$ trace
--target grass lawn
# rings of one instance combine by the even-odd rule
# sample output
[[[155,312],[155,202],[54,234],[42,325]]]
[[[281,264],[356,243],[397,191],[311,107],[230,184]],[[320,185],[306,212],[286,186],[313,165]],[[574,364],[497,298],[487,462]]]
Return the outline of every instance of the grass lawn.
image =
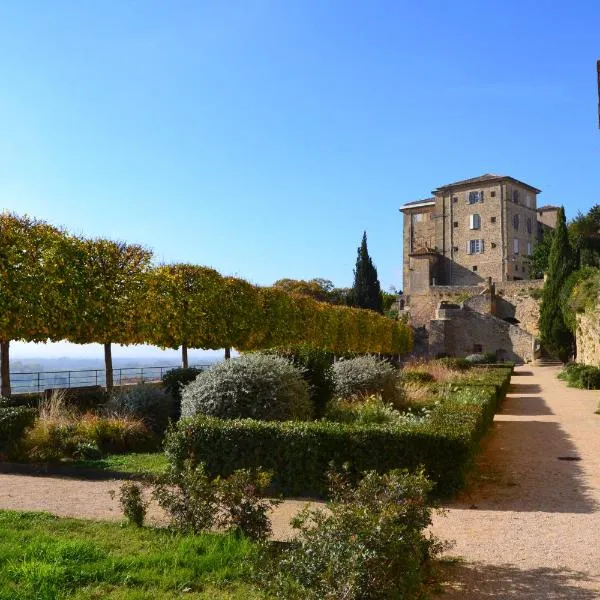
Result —
[[[101,459],[95,460],[82,460],[69,463],[74,466],[110,471],[117,471],[131,473],[142,474],[146,473],[153,474],[160,474],[165,472],[168,462],[165,454],[161,452],[155,453],[143,453],[129,454],[109,455]]]
[[[224,535],[206,534],[195,536],[176,536],[164,530],[148,528],[138,529],[133,527],[107,523],[59,518],[43,513],[26,513],[0,510],[0,600],[108,599],[113,600],[168,600],[176,598],[216,600],[235,599],[253,600],[265,597],[247,581],[249,559],[256,549],[252,542]]]

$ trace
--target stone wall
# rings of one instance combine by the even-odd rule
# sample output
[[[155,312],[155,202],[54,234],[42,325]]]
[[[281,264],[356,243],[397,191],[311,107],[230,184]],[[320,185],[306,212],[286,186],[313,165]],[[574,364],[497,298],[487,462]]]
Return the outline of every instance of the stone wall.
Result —
[[[518,321],[518,326],[535,336],[539,336],[539,323],[540,299],[539,295],[544,284],[543,280],[533,280],[529,281],[514,281],[498,283],[496,291],[497,295],[496,308],[496,315],[503,319],[510,318]]]
[[[594,311],[586,311],[585,313],[577,315],[577,330],[576,334],[577,354],[577,362],[598,367],[600,367],[600,301]]]
[[[500,360],[505,360],[519,362],[529,362],[534,360],[537,349],[536,337],[524,330],[501,319],[488,314],[482,314],[467,308],[458,309],[438,309],[437,318],[430,323],[430,355],[434,356],[443,353],[453,356],[462,357],[478,352],[495,352]]]
[[[502,319],[513,319],[518,322],[518,326],[535,336],[539,335],[538,321],[540,300],[536,297],[543,286],[543,281],[539,280],[531,281],[513,281],[496,283],[496,297],[493,307],[494,314]],[[490,298],[478,298],[486,288],[487,281],[480,285],[472,286],[432,286],[427,290],[417,294],[411,294],[408,298],[407,309],[411,316],[411,324],[415,327],[425,327],[429,329],[431,320],[436,318],[436,311],[441,301],[446,301],[460,304],[466,302],[469,307],[479,312],[490,312]]]

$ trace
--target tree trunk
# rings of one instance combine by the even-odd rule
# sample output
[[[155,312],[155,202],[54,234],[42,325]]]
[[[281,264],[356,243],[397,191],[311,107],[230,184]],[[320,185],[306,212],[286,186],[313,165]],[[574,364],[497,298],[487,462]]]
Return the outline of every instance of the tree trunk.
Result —
[[[9,349],[9,341],[0,341],[0,375],[1,381],[0,392],[0,396],[7,398],[11,396],[10,368]]]
[[[230,347],[226,347],[224,356],[225,360],[229,360],[231,357],[231,349]]]
[[[189,365],[188,360],[188,348],[186,344],[185,343],[181,345],[182,361],[182,367],[187,369]]]
[[[105,343],[104,346],[105,363],[106,385],[106,390],[111,390],[114,384],[113,377],[112,352],[111,347],[111,343]]]

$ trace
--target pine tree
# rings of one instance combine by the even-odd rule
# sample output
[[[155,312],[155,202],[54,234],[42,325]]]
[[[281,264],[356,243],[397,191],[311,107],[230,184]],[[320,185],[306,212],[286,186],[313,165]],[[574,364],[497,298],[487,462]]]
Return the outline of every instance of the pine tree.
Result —
[[[361,245],[358,249],[356,265],[354,272],[354,282],[350,297],[350,305],[360,308],[370,309],[383,314],[383,304],[380,283],[378,279],[377,271],[368,253],[366,232],[364,232]]]
[[[574,341],[573,336],[565,323],[560,304],[560,293],[567,279],[575,268],[574,252],[570,244],[566,222],[564,207],[561,207],[557,214],[557,222],[548,259],[548,266],[547,279],[543,289],[542,300],[540,310],[540,333],[543,345],[565,363],[573,349]]]

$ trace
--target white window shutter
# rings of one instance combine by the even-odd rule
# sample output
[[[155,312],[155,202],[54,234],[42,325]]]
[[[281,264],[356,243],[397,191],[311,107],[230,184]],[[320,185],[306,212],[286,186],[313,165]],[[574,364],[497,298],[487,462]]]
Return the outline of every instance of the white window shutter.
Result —
[[[472,213],[469,217],[469,223],[470,229],[474,229],[474,216]]]
[[[471,248],[470,241],[467,241],[466,246],[466,252],[467,254],[471,254]]]

